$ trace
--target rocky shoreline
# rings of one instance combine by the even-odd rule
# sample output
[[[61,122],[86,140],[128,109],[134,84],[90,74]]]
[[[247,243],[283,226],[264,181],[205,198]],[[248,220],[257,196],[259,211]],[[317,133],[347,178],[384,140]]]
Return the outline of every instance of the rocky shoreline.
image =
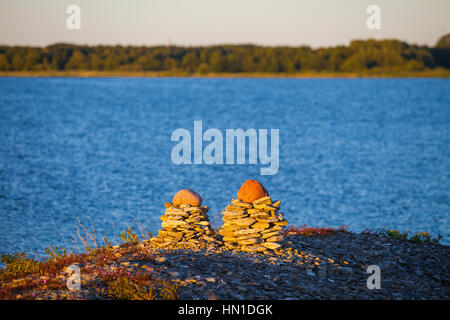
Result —
[[[286,233],[282,249],[275,250],[271,253],[243,252],[212,244],[202,247],[167,249],[157,247],[149,241],[106,248],[102,252],[79,259],[77,264],[81,269],[81,290],[70,290],[66,288],[67,275],[62,267],[67,261],[61,264],[60,269],[43,276],[32,275],[2,283],[3,299],[146,299],[137,291],[136,296],[114,294],[121,287],[116,284],[121,275],[133,279],[144,279],[141,283],[144,291],[149,289],[148,279],[160,279],[172,294],[162,298],[191,299],[266,299],[272,300],[289,299],[450,299],[449,257],[450,246],[396,240],[369,233],[358,234],[345,231],[338,231],[327,235],[304,236]],[[369,265],[377,265],[380,269],[380,289],[367,289],[367,280],[371,275],[366,272]],[[148,298],[160,299],[162,296],[155,295]]]
[[[88,240],[93,238],[87,230],[85,239],[78,232],[87,252],[78,254],[66,254],[65,250],[49,249],[50,260],[36,261],[24,255],[2,255],[1,260],[7,266],[0,270],[0,299],[119,299],[126,300],[189,299],[285,300],[310,299],[449,299],[450,293],[449,257],[450,247],[438,244],[439,239],[432,239],[428,233],[419,233],[412,238],[391,229],[381,233],[352,233],[344,229],[294,227],[283,228],[289,223],[280,211],[281,200],[272,201],[267,190],[257,180],[247,180],[222,213],[223,224],[219,230],[212,229],[207,213],[210,209],[202,203],[201,195],[190,189],[182,189],[175,194],[172,201],[165,204],[165,212],[161,217],[161,228],[156,236],[149,235],[140,241],[131,228],[120,236],[122,244],[115,246],[105,238],[104,245],[91,247]]]

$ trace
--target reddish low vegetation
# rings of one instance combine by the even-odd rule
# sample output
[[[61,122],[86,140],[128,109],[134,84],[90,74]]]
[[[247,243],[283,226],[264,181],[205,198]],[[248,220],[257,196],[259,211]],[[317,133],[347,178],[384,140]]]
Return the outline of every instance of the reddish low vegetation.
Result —
[[[299,227],[295,226],[291,226],[287,227],[284,231],[285,235],[290,235],[313,236],[328,236],[336,234],[338,232],[347,232],[347,226],[342,226],[337,229],[330,227],[308,227],[305,225]]]
[[[66,285],[67,275],[65,269],[74,263],[81,268],[83,287],[96,295],[109,299],[176,299],[178,295],[178,285],[168,280],[162,279],[153,273],[153,268],[145,269],[145,263],[153,261],[159,257],[131,243],[123,243],[119,246],[113,247],[106,244],[100,248],[83,253],[58,256],[51,256],[48,260],[42,261],[34,260],[25,254],[1,255],[0,262],[4,263],[5,267],[0,269],[0,300],[9,299],[34,299],[39,298],[52,299],[47,295],[39,296],[48,291],[58,292],[63,299],[76,299],[76,296],[70,296]],[[121,265],[129,265],[128,259],[135,261],[138,266],[141,261],[142,267],[130,268],[132,272]]]

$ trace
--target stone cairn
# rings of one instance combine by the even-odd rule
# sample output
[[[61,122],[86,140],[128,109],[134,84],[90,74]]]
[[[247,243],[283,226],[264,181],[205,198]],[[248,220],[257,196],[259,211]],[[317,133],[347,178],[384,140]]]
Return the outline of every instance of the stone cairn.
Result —
[[[239,250],[249,252],[259,252],[270,253],[268,249],[273,250],[280,248],[283,240],[282,229],[289,223],[283,218],[283,214],[279,212],[281,201],[272,202],[266,189],[257,180],[247,180],[242,186],[237,194],[237,199],[232,200],[222,213],[224,224],[219,231],[225,246],[230,249]]]
[[[192,247],[210,244],[220,244],[211,227],[207,213],[210,209],[206,206],[202,206],[202,199],[199,194],[192,190],[188,189],[182,189],[174,197],[172,203],[169,202],[165,203],[165,214],[161,216],[162,223],[161,224],[162,229],[159,229],[158,236],[150,239],[151,243],[159,247]]]

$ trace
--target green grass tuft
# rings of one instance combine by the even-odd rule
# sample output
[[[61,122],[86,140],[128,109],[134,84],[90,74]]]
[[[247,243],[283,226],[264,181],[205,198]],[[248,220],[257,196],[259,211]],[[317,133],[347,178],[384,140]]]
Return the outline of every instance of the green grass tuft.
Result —
[[[384,227],[376,231],[376,234],[385,237],[397,240],[405,241],[409,241],[417,243],[431,243],[435,244],[439,243],[443,236],[438,234],[437,238],[433,238],[431,234],[427,232],[419,232],[409,237],[410,231],[408,230],[402,233],[397,230],[393,229],[388,229]]]

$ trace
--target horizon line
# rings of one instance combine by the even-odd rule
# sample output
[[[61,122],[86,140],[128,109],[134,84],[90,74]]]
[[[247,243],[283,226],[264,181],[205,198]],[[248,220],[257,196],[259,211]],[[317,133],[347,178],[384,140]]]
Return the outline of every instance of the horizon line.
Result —
[[[178,43],[142,44],[106,43],[98,43],[94,44],[73,42],[56,41],[49,44],[43,45],[21,44],[8,44],[0,43],[0,46],[5,47],[28,47],[43,48],[58,45],[66,45],[90,47],[96,47],[100,46],[107,47],[150,47],[184,47],[188,48],[205,47],[230,46],[249,46],[273,48],[291,47],[290,48],[308,47],[312,49],[330,48],[337,47],[346,47],[355,41],[397,41],[411,45],[421,47],[435,47],[440,38],[448,34],[443,34],[436,42],[434,45],[422,44],[414,43],[396,38],[357,38],[349,40],[347,44],[339,44],[324,46],[314,46],[306,44],[281,44],[277,45],[263,44],[248,42],[211,43],[209,44],[176,44]]]

